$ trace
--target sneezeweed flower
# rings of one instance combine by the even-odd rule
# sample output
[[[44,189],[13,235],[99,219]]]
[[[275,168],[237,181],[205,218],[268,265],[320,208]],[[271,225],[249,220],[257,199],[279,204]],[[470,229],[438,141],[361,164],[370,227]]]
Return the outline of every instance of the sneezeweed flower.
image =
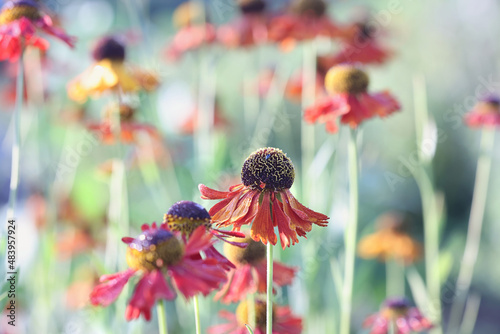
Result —
[[[250,324],[249,317],[249,306],[247,301],[242,301],[238,306],[235,314],[228,311],[221,311],[219,314],[220,317],[226,319],[228,323],[210,327],[207,332],[210,334],[247,334],[248,330],[246,326]],[[292,314],[290,307],[273,305],[273,334],[300,334],[302,331],[302,319]],[[264,334],[266,331],[266,301],[256,300],[255,303],[255,328],[252,328],[254,334]]]
[[[386,334],[390,332],[390,327],[393,326],[395,334],[408,334],[412,332],[422,332],[431,329],[433,326],[429,320],[423,316],[419,310],[415,307],[411,307],[409,302],[406,298],[402,298],[390,298],[385,301],[380,311],[377,313],[368,317],[364,322],[363,327],[367,328],[371,328],[370,334]]]
[[[224,246],[224,255],[237,267],[228,272],[228,281],[219,291],[215,297],[216,300],[220,299],[225,303],[229,303],[241,301],[251,294],[258,293],[266,293],[266,275],[267,271],[266,252],[266,245],[255,241],[248,236],[243,239],[236,238],[230,240],[248,244],[245,248],[238,247],[227,243]],[[289,267],[274,260],[273,267],[273,285],[279,287],[291,284],[297,270],[296,268]]]
[[[119,104],[121,105],[112,104],[105,110],[104,119],[99,122],[89,122],[86,128],[96,134],[104,144],[114,144],[118,136],[117,132],[119,132],[119,138],[122,143],[128,144],[137,143],[138,137],[141,133],[148,135],[152,140],[157,140],[160,136],[155,127],[151,125],[137,122],[135,119],[136,109],[128,104]],[[115,125],[117,117],[119,120],[119,131]]]
[[[40,10],[40,6],[38,2],[33,0],[15,0],[13,1],[7,1],[2,7],[0,11],[0,61],[7,60],[14,62],[19,58],[25,47],[31,46],[44,51],[48,49],[49,43],[44,39],[37,35],[40,31],[53,36],[63,41],[71,47],[74,47],[75,38],[69,36],[62,30],[54,26],[51,18]]]
[[[231,241],[225,240],[229,237],[244,237],[244,234],[237,232],[231,232],[219,230],[212,227],[212,221],[208,212],[199,204],[189,201],[180,201],[173,205],[164,216],[164,220],[163,223],[166,224],[171,231],[179,232],[185,240],[189,239],[193,232],[200,226],[204,226],[206,230],[216,238],[223,241],[229,242],[237,247],[243,247],[246,245],[241,242]],[[204,250],[205,256],[216,258],[224,268],[228,270],[235,267],[229,260],[217,251],[213,245]]]
[[[403,219],[399,214],[389,213],[382,216],[378,219],[378,226],[376,232],[361,239],[358,245],[358,253],[361,258],[377,258],[384,261],[393,259],[406,264],[411,264],[420,258],[422,254],[422,245],[405,232],[405,223]]]
[[[197,3],[192,1],[188,1],[178,6],[173,14],[173,19],[174,23],[179,29],[173,38],[166,51],[167,57],[171,60],[176,61],[187,52],[196,50],[205,45],[211,44],[216,41],[216,28],[209,22],[205,16],[205,9]]]
[[[128,245],[126,256],[127,262],[130,268],[125,271],[110,275],[105,275],[100,278],[101,284],[95,287],[90,296],[91,304],[96,305],[107,306],[114,302],[123,289],[124,285],[136,274],[141,274],[141,278],[137,284],[127,307],[125,316],[127,321],[139,318],[141,313],[148,322],[151,318],[151,309],[157,300],[164,299],[170,300],[175,299],[176,293],[170,285],[171,283],[186,299],[201,293],[205,296],[225,282],[226,278],[226,273],[217,259],[209,257],[203,259],[195,256],[204,251],[212,245],[211,235],[206,233],[204,227],[200,227],[194,231],[187,242],[178,237],[164,225],[159,227],[154,223],[150,226],[146,224],[142,226],[142,233],[136,238],[125,238],[121,239]]]
[[[115,37],[104,37],[98,41],[93,50],[92,55],[95,62],[84,72],[68,84],[67,91],[70,98],[75,101],[82,103],[86,101],[90,95],[98,95],[105,92],[113,92],[116,94],[137,92],[140,90],[150,91],[155,89],[159,83],[157,76],[150,72],[142,70],[125,62],[126,58],[125,44]]]
[[[266,245],[268,241],[274,246],[277,242],[277,237],[274,231],[274,227],[278,228],[282,249],[298,242],[297,236],[305,237],[307,232],[311,231],[313,224],[326,227],[328,218],[327,216],[309,209],[297,201],[290,191],[295,175],[294,167],[290,159],[281,150],[269,147],[260,149],[251,154],[244,162],[241,173],[241,183],[230,187],[228,192],[217,191],[202,185],[198,185],[203,199],[222,200],[211,208],[209,212],[214,222],[221,226],[232,226],[234,230],[239,231],[242,225],[251,224],[250,235],[256,241],[261,241]]]
[[[325,79],[325,88],[329,95],[319,100],[312,106],[306,109],[304,116],[305,121],[312,123],[318,122],[322,123],[326,123],[326,130],[331,133],[336,133],[338,130],[337,119],[340,118],[340,123],[347,124],[352,128],[357,128],[362,122],[375,116],[384,117],[389,115],[400,109],[400,105],[390,93],[386,91],[378,93],[368,93],[369,77],[365,72],[356,66],[348,65],[338,65],[330,69],[327,73]]]
[[[247,47],[263,44],[268,42],[268,31],[269,17],[266,11],[266,3],[262,0],[236,0],[237,4],[239,8],[241,15],[228,24],[219,27],[217,34],[218,41],[228,48]]]
[[[489,96],[479,101],[471,111],[467,114],[466,114],[464,119],[466,124],[472,128],[484,127],[491,128],[495,128],[500,126],[500,97],[496,96]]]

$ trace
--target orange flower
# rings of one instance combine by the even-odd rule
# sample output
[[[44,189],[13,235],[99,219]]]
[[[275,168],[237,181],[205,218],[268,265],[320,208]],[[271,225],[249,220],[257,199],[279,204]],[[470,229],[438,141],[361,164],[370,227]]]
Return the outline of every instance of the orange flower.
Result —
[[[398,214],[389,213],[379,218],[378,222],[379,226],[376,232],[361,239],[358,245],[358,253],[361,258],[378,258],[384,261],[390,259],[394,259],[409,264],[414,262],[421,257],[422,249],[422,245],[410,237],[404,230],[404,221]]]
[[[400,109],[399,103],[395,100],[389,92],[385,92],[369,94],[367,90],[369,82],[369,77],[365,72],[355,66],[347,65],[339,65],[330,69],[326,75],[325,80],[325,88],[330,95],[317,101],[316,104],[306,109],[304,116],[305,121],[311,123],[317,122],[326,123],[326,128],[328,132],[334,133],[338,131],[337,118],[340,118],[341,123],[348,124],[353,128],[358,127],[361,122],[376,116],[383,117],[387,116]]]
[[[472,128],[483,127],[483,126],[493,128],[500,126],[500,98],[497,96],[490,96],[485,98],[478,102],[474,108],[465,116],[465,122],[468,126]]]
[[[97,95],[105,92],[112,91],[125,93],[136,92],[142,89],[148,91],[155,89],[159,83],[158,78],[153,74],[129,65],[125,63],[125,48],[124,44],[114,37],[106,37],[99,40],[93,51],[93,57],[96,62],[82,74],[69,83],[67,88],[69,97],[73,100],[82,103],[86,101],[90,95]]]
[[[312,229],[312,225],[327,226],[327,216],[309,209],[297,201],[290,191],[295,175],[294,167],[291,161],[281,150],[274,148],[262,148],[251,154],[244,162],[241,173],[242,184],[238,184],[230,187],[228,192],[217,191],[200,184],[199,189],[203,199],[222,200],[211,208],[209,212],[214,222],[221,226],[232,226],[234,230],[239,231],[242,225],[252,224],[251,229],[251,237],[256,241],[261,241],[266,245],[268,241],[275,246],[277,242],[277,237],[273,228],[278,228],[282,249],[298,242],[297,236],[304,236]]]

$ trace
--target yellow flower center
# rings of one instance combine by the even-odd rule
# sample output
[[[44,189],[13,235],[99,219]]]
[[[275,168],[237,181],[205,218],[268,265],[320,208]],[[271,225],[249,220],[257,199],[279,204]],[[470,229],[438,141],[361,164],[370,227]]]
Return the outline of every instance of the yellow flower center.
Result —
[[[325,87],[328,92],[332,94],[344,93],[351,94],[358,94],[366,92],[369,84],[369,77],[365,72],[351,65],[339,65],[331,68],[327,73],[325,79]]]
[[[0,13],[0,25],[6,24],[14,21],[24,17],[32,21],[40,18],[41,16],[39,9],[37,7],[29,5],[19,5],[15,4],[12,6],[4,7]]]
[[[224,253],[228,260],[235,264],[239,264],[243,265],[248,264],[252,265],[257,263],[261,261],[266,258],[266,246],[260,242],[254,241],[251,237],[239,238],[234,237],[228,239],[228,241],[244,243],[247,243],[247,247],[243,248],[232,245],[229,243],[224,243],[223,249]]]
[[[145,231],[137,238],[132,241],[127,249],[126,258],[128,265],[133,269],[149,271],[176,264],[181,260],[184,252],[181,242],[170,232],[162,229],[153,229]]]
[[[279,191],[285,189],[289,189],[293,184],[295,175],[293,163],[281,150],[269,147],[260,149],[251,154],[244,162],[241,173],[241,179],[243,184],[254,189],[266,189],[274,191]]]
[[[257,328],[264,329],[266,328],[266,301],[255,300],[255,324]],[[250,324],[251,322],[249,319],[249,306],[247,300],[241,302],[238,306],[236,310],[236,314],[237,320],[239,325],[243,326],[246,324]],[[273,323],[275,318],[275,310],[273,304]]]

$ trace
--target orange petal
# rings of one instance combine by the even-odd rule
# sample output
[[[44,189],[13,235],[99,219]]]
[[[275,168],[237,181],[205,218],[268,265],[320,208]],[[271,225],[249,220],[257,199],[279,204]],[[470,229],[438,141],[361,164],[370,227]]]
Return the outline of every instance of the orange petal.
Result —
[[[251,237],[256,241],[262,241],[265,245],[269,241],[274,246],[277,242],[277,237],[274,232],[273,222],[271,217],[270,204],[270,193],[266,191],[264,194],[262,203],[259,208],[251,228]]]

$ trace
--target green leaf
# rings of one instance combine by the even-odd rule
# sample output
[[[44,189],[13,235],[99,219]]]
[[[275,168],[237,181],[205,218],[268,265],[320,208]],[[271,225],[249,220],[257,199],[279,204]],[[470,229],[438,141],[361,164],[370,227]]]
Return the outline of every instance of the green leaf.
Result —
[[[249,333],[252,334],[254,333],[250,326],[247,324],[245,324],[246,327]]]

